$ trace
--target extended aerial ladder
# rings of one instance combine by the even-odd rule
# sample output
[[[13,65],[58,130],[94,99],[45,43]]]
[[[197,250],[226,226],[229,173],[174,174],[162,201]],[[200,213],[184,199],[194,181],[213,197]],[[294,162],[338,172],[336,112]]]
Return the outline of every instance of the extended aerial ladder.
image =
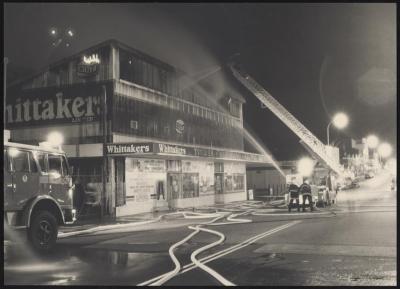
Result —
[[[328,154],[325,145],[316,137],[299,121],[285,108],[274,98],[259,84],[245,72],[241,69],[234,67],[234,63],[232,61],[229,66],[235,77],[249,90],[270,110],[287,126],[300,138],[301,144],[305,146],[312,155],[316,156],[324,162],[329,168],[340,176],[342,175],[342,171],[338,162],[332,159]]]

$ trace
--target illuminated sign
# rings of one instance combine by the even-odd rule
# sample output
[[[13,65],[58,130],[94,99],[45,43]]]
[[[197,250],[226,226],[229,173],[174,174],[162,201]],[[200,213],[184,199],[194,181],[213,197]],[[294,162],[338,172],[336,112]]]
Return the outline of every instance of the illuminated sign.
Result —
[[[171,145],[159,143],[158,146],[159,152],[162,153],[171,154],[186,155],[186,149],[182,147],[178,146]]]
[[[120,154],[139,154],[148,153],[153,151],[153,144],[151,143],[138,143],[136,144],[107,144],[105,147],[105,152],[107,155]]]
[[[88,77],[96,75],[98,73],[100,61],[98,54],[93,54],[89,56],[83,56],[82,60],[77,66],[77,74],[81,77]]]
[[[94,64],[100,64],[100,60],[98,56],[98,54],[92,54],[91,56],[87,57],[88,56],[83,56],[83,58],[82,62],[89,65]]]
[[[111,144],[107,144],[105,147],[105,155],[133,155],[151,153],[155,155],[172,155],[181,156],[204,157],[231,160],[253,161],[258,162],[267,162],[266,157],[262,155],[254,154],[243,152],[226,151],[211,149],[185,146],[173,145],[162,143],[155,143],[133,143]]]

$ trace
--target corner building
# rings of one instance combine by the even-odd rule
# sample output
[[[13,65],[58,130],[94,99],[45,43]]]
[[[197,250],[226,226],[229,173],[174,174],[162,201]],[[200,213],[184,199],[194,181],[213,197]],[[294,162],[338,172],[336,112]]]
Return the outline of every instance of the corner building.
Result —
[[[153,211],[209,205],[247,199],[246,186],[246,163],[267,162],[263,155],[243,152],[243,126],[242,107],[244,100],[240,95],[228,93],[216,95],[199,85],[186,83],[187,75],[178,69],[115,40],[109,40],[52,64],[38,74],[13,84],[8,88],[6,112],[6,127],[11,130],[11,141],[32,144],[44,141],[50,132],[59,131],[64,137],[63,148],[67,154],[76,182],[100,192],[105,188],[104,201],[106,213],[120,216]]]

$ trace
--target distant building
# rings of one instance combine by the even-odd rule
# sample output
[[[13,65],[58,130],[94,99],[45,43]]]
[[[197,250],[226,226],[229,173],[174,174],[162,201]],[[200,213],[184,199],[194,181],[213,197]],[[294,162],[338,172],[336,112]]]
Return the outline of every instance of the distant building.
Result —
[[[106,190],[104,204],[107,212],[118,216],[171,208],[180,208],[221,203],[246,199],[246,164],[267,162],[263,155],[243,152],[243,124],[242,105],[245,101],[240,95],[230,94],[215,95],[198,85],[184,83],[185,73],[172,66],[114,40],[109,40],[54,63],[38,74],[13,84],[8,88],[6,112],[6,127],[11,130],[11,142],[36,143],[46,140],[48,133],[55,131],[62,133],[65,139],[63,149],[67,152],[76,182],[99,192],[103,190],[102,181],[106,181]],[[103,163],[107,173],[103,174]]]

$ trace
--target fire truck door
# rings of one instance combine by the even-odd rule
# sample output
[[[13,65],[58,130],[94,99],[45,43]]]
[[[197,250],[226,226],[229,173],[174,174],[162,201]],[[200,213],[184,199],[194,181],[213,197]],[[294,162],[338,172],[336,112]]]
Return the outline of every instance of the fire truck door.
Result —
[[[13,175],[11,171],[10,159],[9,159],[7,150],[5,148],[4,150],[4,157],[3,161],[4,169],[4,210],[8,210],[12,209],[15,205],[14,200],[14,192]]]
[[[63,160],[61,155],[53,154],[48,154],[49,176],[49,192],[52,197],[61,205],[66,205],[68,196],[66,188],[68,181],[65,175],[63,175],[63,168],[62,164]]]
[[[16,209],[22,209],[29,200],[34,196],[39,193],[39,173],[31,151],[18,150],[12,148],[13,152],[11,153],[12,157],[13,180],[15,205]]]

